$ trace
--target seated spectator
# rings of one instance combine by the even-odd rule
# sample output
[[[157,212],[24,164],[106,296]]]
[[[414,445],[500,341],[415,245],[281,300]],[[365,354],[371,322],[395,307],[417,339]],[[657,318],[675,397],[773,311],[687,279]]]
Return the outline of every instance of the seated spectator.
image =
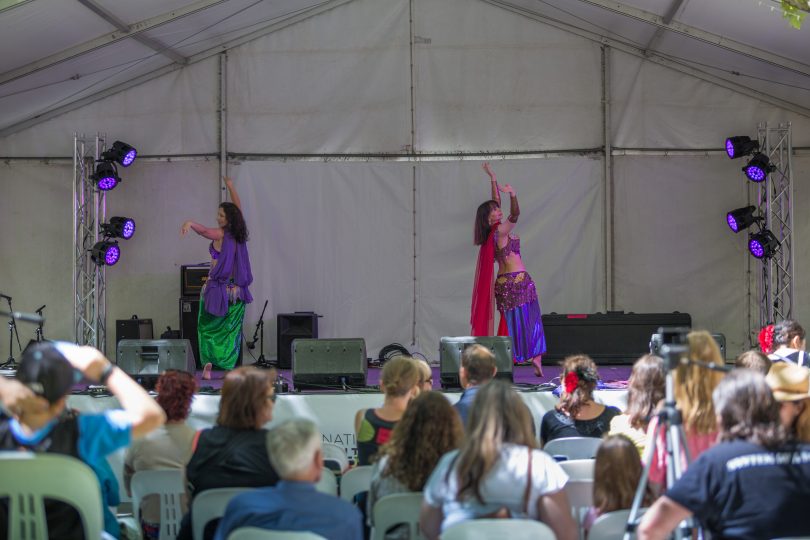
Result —
[[[76,458],[87,464],[97,474],[106,502],[110,502],[111,490],[117,491],[117,481],[110,485],[110,471],[105,457],[162,425],[166,418],[160,408],[142,388],[96,349],[63,342],[45,342],[27,349],[22,358],[14,380],[0,379],[0,393],[6,412],[0,413],[0,450],[63,454]],[[72,386],[78,381],[77,371],[89,380],[104,384],[118,400],[124,410],[108,410],[101,413],[75,413],[66,410],[66,402]],[[45,504],[49,538],[81,539],[85,537],[80,517],[75,509],[64,503],[53,501]],[[105,531],[115,537],[119,537],[119,528],[114,516],[105,505],[103,509]],[[0,532],[9,530],[5,512],[0,512]]]
[[[593,494],[594,505],[587,514],[583,522],[583,527],[587,532],[599,516],[607,513],[631,508],[635,494],[641,478],[643,468],[634,442],[624,435],[608,435],[601,443],[597,451],[595,462]],[[646,507],[652,500],[652,493],[648,488],[642,505]]]
[[[218,416],[214,427],[199,432],[192,456],[186,468],[186,475],[192,501],[197,494],[209,489],[229,487],[263,487],[275,485],[278,481],[278,476],[269,459],[266,444],[267,431],[262,427],[272,419],[273,406],[276,398],[274,391],[275,370],[264,370],[253,367],[240,367],[226,374],[222,388]],[[190,540],[192,519],[189,512],[184,519],[177,539]],[[206,525],[204,538],[212,538],[218,520],[213,520]]]
[[[127,451],[124,464],[124,482],[127,493],[131,495],[130,485],[132,477],[136,472],[159,469],[185,469],[192,452],[192,444],[196,431],[185,423],[191,409],[191,405],[197,385],[193,376],[187,372],[167,369],[158,379],[156,386],[157,395],[156,400],[166,414],[167,420],[166,424],[133,444]],[[141,502],[140,515],[143,539],[158,539],[160,529],[160,500],[158,495],[148,495]]]
[[[719,443],[702,454],[683,475],[644,515],[640,524],[638,539],[643,540],[668,538],[681,521],[692,516],[715,538],[758,539],[810,536],[810,520],[803,518],[810,494],[810,446],[788,442],[784,429],[779,423],[779,405],[762,375],[752,370],[735,370],[722,381],[712,394],[719,427]]]
[[[766,381],[772,390],[774,397],[780,404],[780,420],[790,436],[801,442],[810,443],[810,369],[787,362],[779,362],[774,364],[766,377]]]
[[[413,358],[417,363],[421,373],[419,386],[421,392],[427,392],[433,390],[433,375],[432,368],[426,360],[421,358]]]
[[[541,424],[541,440],[543,445],[554,439],[568,437],[593,437],[600,438],[609,431],[611,419],[621,413],[618,408],[601,404],[594,401],[593,394],[599,378],[596,366],[592,359],[586,355],[568,356],[563,362],[562,379],[563,383],[559,400],[554,409],[544,415]]]
[[[633,367],[628,386],[628,404],[625,412],[614,417],[610,424],[610,435],[624,434],[634,443],[640,455],[644,452],[648,424],[659,402],[664,398],[665,374],[663,359],[651,354],[643,356],[636,361]]]
[[[402,416],[408,404],[419,392],[420,370],[416,361],[409,357],[400,356],[387,361],[382,369],[380,386],[385,396],[383,406],[375,409],[360,409],[355,416],[355,431],[357,443],[358,459],[358,465],[371,465],[371,459],[382,445],[388,441],[395,426]]]
[[[674,393],[677,407],[681,414],[683,427],[686,438],[690,459],[694,460],[703,452],[715,444],[717,437],[717,426],[711,396],[713,392],[725,374],[696,364],[680,365],[674,371]],[[643,462],[652,459],[649,478],[652,483],[656,485],[656,494],[665,488],[667,459],[664,430],[658,430],[658,415],[650,421],[648,428],[647,445]],[[692,331],[687,336],[690,359],[705,364],[713,363],[720,365],[724,364],[718,345],[710,333],[703,331]],[[654,455],[650,450],[650,440],[657,430],[657,437]],[[686,454],[681,455],[681,469],[685,469],[687,465]]]
[[[458,402],[454,405],[460,416],[462,424],[466,424],[469,409],[480,386],[493,379],[497,373],[495,356],[488,348],[478,344],[473,344],[463,351],[459,368],[459,380],[463,392]]]
[[[439,538],[441,532],[458,523],[471,519],[491,517],[511,517],[540,520],[549,526],[559,540],[572,540],[577,538],[577,527],[572,517],[570,505],[563,489],[569,477],[548,454],[536,448],[536,439],[533,433],[531,413],[521,398],[506,381],[492,380],[478,391],[469,414],[466,439],[459,450],[449,452],[440,459],[425,487],[420,523],[424,536],[431,540]]]
[[[308,531],[333,540],[362,540],[362,519],[359,510],[348,502],[334,496],[318,492],[315,487],[321,477],[323,466],[320,432],[312,421],[301,419],[292,419],[284,422],[271,430],[267,435],[267,450],[270,460],[282,479],[275,486],[259,489],[236,496],[229,503],[216,533],[216,540],[226,540],[231,532],[241,527],[254,527],[278,531]]]
[[[463,429],[460,418],[443,394],[436,392],[423,392],[411,402],[400,421],[394,429],[390,440],[382,446],[378,454],[379,460],[374,463],[366,513],[369,526],[373,526],[373,507],[378,500],[387,495],[406,492],[420,492],[441,456],[450,451],[458,448],[463,437]],[[404,534],[386,534],[386,538],[407,538],[407,526]]]
[[[766,355],[756,350],[749,350],[742,353],[735,359],[735,368],[744,368],[756,370],[764,375],[766,375],[771,368],[772,362]]]
[[[788,319],[775,324],[773,328],[773,332],[771,348],[776,349],[767,356],[773,362],[790,362],[795,363],[801,366],[810,367],[810,356],[805,352],[806,344],[806,333],[802,326],[796,321]]]

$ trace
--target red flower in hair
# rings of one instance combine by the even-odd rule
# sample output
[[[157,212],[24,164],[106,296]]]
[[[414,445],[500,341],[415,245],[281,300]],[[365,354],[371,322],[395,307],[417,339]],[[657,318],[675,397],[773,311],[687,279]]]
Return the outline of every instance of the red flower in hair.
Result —
[[[761,351],[765,354],[773,353],[774,324],[763,327],[758,336],[758,340]]]
[[[564,379],[565,392],[570,394],[574,392],[578,386],[579,382],[579,378],[576,373],[576,372],[572,371],[567,373]]]

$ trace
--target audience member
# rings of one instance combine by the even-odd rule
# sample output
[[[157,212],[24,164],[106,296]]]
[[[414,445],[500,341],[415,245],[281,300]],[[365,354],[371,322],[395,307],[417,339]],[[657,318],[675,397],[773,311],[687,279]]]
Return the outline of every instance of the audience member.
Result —
[[[643,468],[634,442],[622,434],[606,436],[598,448],[595,461],[593,493],[594,506],[590,509],[583,522],[583,526],[586,532],[600,515],[619,510],[630,509],[641,477]],[[643,505],[647,507],[652,500],[652,492],[647,488]]]
[[[788,442],[784,429],[779,423],[779,405],[762,375],[752,370],[736,370],[727,376],[713,392],[714,410],[717,414],[720,442],[700,456],[683,475],[645,514],[639,528],[639,539],[666,539],[681,521],[692,516],[715,538],[758,539],[809,536],[810,520],[803,518],[810,495],[810,445]]]
[[[790,436],[801,442],[810,443],[810,369],[788,362],[778,362],[773,365],[765,380],[770,387],[776,400],[780,405],[780,420]]]
[[[131,495],[130,485],[132,477],[136,472],[159,469],[185,469],[191,455],[195,430],[189,426],[185,422],[191,410],[191,405],[197,385],[193,375],[187,372],[174,370],[168,370],[159,376],[156,386],[157,394],[156,400],[166,414],[167,420],[166,424],[133,444],[127,451],[124,464],[124,482],[127,492]],[[160,528],[160,500],[158,495],[149,495],[141,501],[140,516],[142,533],[145,539],[158,539]]]
[[[302,419],[292,419],[284,422],[271,430],[267,435],[267,450],[270,460],[281,478],[277,485],[238,495],[230,501],[216,533],[216,540],[226,540],[231,532],[241,527],[255,527],[276,531],[311,532],[332,540],[362,540],[362,518],[358,509],[348,502],[316,490],[316,483],[320,480],[323,468],[323,459],[321,447],[321,436],[313,422]]]
[[[486,347],[479,344],[473,344],[463,351],[459,368],[459,380],[463,392],[458,402],[454,405],[460,416],[462,424],[466,424],[468,413],[479,387],[495,377],[497,370],[494,354]]]
[[[649,422],[659,402],[664,398],[665,372],[663,359],[651,354],[640,357],[634,364],[629,381],[628,394],[628,404],[624,413],[616,416],[611,420],[609,434],[614,435],[620,434],[624,435],[634,443],[640,455],[644,452],[646,441],[646,433]]]
[[[796,321],[788,319],[775,324],[773,330],[773,335],[772,346],[775,350],[769,354],[769,358],[774,362],[790,362],[795,363],[801,366],[810,367],[810,358],[805,351],[806,345],[806,333],[802,326]]]
[[[563,489],[568,479],[567,475],[549,455],[536,448],[536,440],[533,433],[531,413],[523,401],[505,381],[492,380],[478,391],[469,414],[466,439],[459,450],[452,451],[442,457],[426,484],[420,519],[421,528],[425,537],[432,540],[438,538],[441,532],[456,524],[470,519],[490,517],[513,517],[540,520],[547,524],[559,540],[574,540],[577,536],[577,527],[572,517],[570,505]]]
[[[420,391],[425,392],[431,391],[433,388],[433,375],[432,368],[426,360],[421,358],[414,358],[420,370],[420,381],[419,383]]]
[[[400,420],[408,404],[419,392],[420,370],[416,361],[408,357],[395,357],[385,363],[381,375],[381,388],[384,394],[384,402],[382,407],[374,409],[360,409],[355,416],[355,431],[357,443],[358,459],[358,465],[371,465],[371,459],[382,445],[388,441],[396,423]]]
[[[0,379],[0,393],[6,412],[0,413],[0,450],[63,454],[80,459],[94,470],[103,489],[109,493],[110,470],[105,457],[162,425],[166,418],[160,408],[144,390],[96,349],[63,342],[44,342],[27,349],[22,358],[14,380]],[[75,413],[66,410],[67,395],[82,375],[92,381],[104,384],[118,400],[123,410],[108,410],[102,413]],[[50,500],[45,506],[49,537],[62,539],[85,538],[79,514],[68,504]],[[114,515],[104,506],[104,530],[116,538],[119,534],[119,527]],[[5,513],[0,511],[0,531],[8,531]],[[112,502],[107,494],[104,501]]]
[[[742,353],[735,359],[735,368],[743,368],[752,369],[766,375],[771,368],[772,362],[768,357],[768,356],[757,350],[752,349]]]
[[[427,480],[441,456],[450,451],[458,448],[463,437],[463,428],[459,416],[443,394],[436,392],[423,392],[411,402],[400,421],[393,430],[391,438],[380,450],[378,454],[379,460],[374,464],[367,504],[367,513],[369,526],[373,526],[373,508],[375,503],[384,496],[397,493],[422,491]],[[407,527],[404,536],[399,529],[392,534],[386,534],[386,538],[408,538]]]
[[[253,367],[240,367],[226,374],[221,391],[219,410],[215,426],[199,432],[192,456],[186,468],[186,475],[192,501],[197,494],[209,489],[229,487],[262,487],[276,485],[278,476],[269,459],[266,444],[267,431],[262,427],[272,419],[273,406],[276,398],[274,391],[275,370],[264,370]],[[191,539],[191,516],[189,512],[184,518],[178,539]],[[216,519],[206,525],[204,538],[211,538],[216,528]]]
[[[593,394],[598,382],[598,374],[596,366],[592,359],[586,355],[568,356],[563,362],[562,377],[562,386],[559,400],[554,410],[549,411],[543,416],[540,434],[543,445],[554,439],[568,437],[593,437],[600,438],[609,431],[611,419],[621,413],[618,408],[601,404],[594,401]]]
[[[678,410],[680,411],[690,459],[694,460],[703,452],[715,444],[717,437],[717,427],[712,399],[712,392],[723,378],[724,373],[696,364],[679,364],[674,371],[674,395]],[[652,459],[650,471],[650,481],[660,489],[665,487],[667,458],[664,430],[658,430],[655,453],[651,455],[650,448],[651,438],[658,426],[658,416],[649,422],[647,442],[644,461]],[[692,331],[687,336],[690,359],[705,364],[711,363],[721,366],[725,363],[717,344],[711,334],[705,331]],[[681,466],[684,470],[687,465],[685,452],[681,457]]]

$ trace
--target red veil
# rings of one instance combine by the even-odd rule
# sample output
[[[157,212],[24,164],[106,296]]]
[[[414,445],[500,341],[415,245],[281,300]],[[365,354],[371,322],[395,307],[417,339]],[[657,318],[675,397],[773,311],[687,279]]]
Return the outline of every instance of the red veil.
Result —
[[[497,223],[491,229],[487,239],[480,247],[476,270],[471,303],[471,336],[494,336],[494,279],[495,245],[494,233],[497,228]],[[508,335],[508,330],[502,313],[498,335]]]

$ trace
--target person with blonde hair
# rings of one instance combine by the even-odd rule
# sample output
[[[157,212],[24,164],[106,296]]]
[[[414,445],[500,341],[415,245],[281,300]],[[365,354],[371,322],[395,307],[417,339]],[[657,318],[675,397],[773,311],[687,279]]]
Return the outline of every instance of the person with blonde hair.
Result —
[[[400,356],[387,361],[382,369],[380,385],[385,397],[382,407],[371,409],[362,409],[357,411],[354,421],[358,455],[358,465],[371,465],[371,459],[377,452],[380,447],[388,441],[397,422],[401,419],[409,402],[419,394],[420,369],[416,361],[409,357]]]
[[[554,409],[545,414],[541,422],[540,438],[544,445],[554,439],[568,437],[593,437],[600,438],[609,431],[611,420],[621,412],[618,408],[597,403],[593,396],[599,378],[596,366],[592,359],[586,355],[575,355],[565,358],[561,376],[563,384],[559,400]]]
[[[609,435],[624,435],[634,443],[640,456],[645,450],[647,427],[660,401],[664,398],[665,372],[663,359],[655,355],[647,354],[639,358],[634,364],[628,386],[628,404],[624,413],[616,416],[611,421]]]
[[[802,442],[810,443],[810,369],[788,362],[779,362],[774,364],[765,378],[773,393],[775,399],[780,405],[780,421],[792,437]]]
[[[694,460],[702,453],[716,443],[717,431],[715,412],[711,394],[726,374],[717,370],[709,369],[703,365],[693,363],[685,364],[681,363],[673,370],[675,402],[682,418],[682,425],[686,438],[690,460]],[[717,343],[708,331],[692,331],[687,336],[690,360],[705,364],[725,365]],[[664,432],[659,429],[654,455],[649,451],[651,438],[656,432],[658,421],[657,416],[649,423],[645,461],[652,460],[649,478],[655,484],[663,487],[666,482],[666,446]],[[682,471],[687,465],[686,454],[682,454],[681,460]]]
[[[421,376],[419,385],[420,391],[425,392],[433,390],[433,374],[431,366],[425,359],[419,358],[414,358],[420,370]]]
[[[471,407],[468,423],[468,435],[459,450],[449,452],[442,457],[425,485],[420,524],[424,536],[431,540],[439,538],[440,533],[458,523],[471,519],[493,517],[511,517],[539,520],[548,525],[559,540],[574,540],[578,535],[564,487],[569,478],[551,456],[538,449],[532,426],[532,417],[528,407],[508,383],[493,379],[479,390]]]
[[[756,370],[766,376],[772,365],[772,361],[768,356],[757,350],[753,349],[742,353],[735,359],[735,368],[744,368]]]

